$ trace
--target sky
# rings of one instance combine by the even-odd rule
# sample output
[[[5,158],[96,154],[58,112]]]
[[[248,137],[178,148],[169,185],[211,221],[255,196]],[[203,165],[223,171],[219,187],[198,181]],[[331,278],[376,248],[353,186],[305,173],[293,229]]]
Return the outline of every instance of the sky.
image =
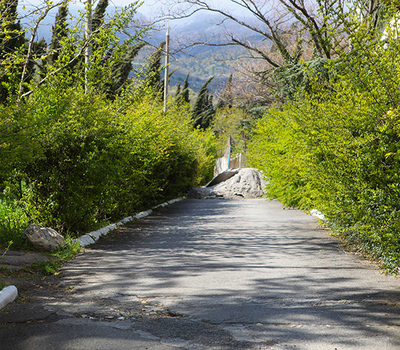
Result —
[[[164,9],[164,14],[168,11],[168,7],[174,4],[177,0],[144,0],[143,5],[138,8],[138,13],[145,16],[150,20],[162,17],[162,9]],[[45,20],[41,22],[41,31],[50,29],[53,24],[57,9],[53,9],[48,15]],[[29,8],[35,7],[42,5],[44,0],[18,0],[20,6],[25,7],[29,12]],[[111,13],[113,12],[113,7],[120,7],[128,5],[133,2],[130,0],[109,0],[109,6],[107,10]],[[231,0],[206,0],[212,5],[219,6],[230,9],[234,8]],[[86,0],[71,0],[70,5],[72,7],[80,7],[83,9]],[[91,0],[95,7],[99,0]],[[58,3],[62,0],[53,0],[53,3]],[[182,23],[175,20],[174,24]],[[179,7],[175,5],[176,9]],[[188,21],[185,19],[181,21]],[[30,21],[27,18],[26,21]],[[39,34],[43,35],[45,34],[41,33]],[[172,7],[171,14],[173,9]]]
[[[151,14],[159,10],[160,6],[161,3],[165,4],[161,6],[166,6],[165,3],[169,4],[169,3],[173,4],[174,2],[175,1],[171,1],[163,0],[164,1],[156,0],[144,0],[144,2],[143,6],[141,6],[140,10],[146,14]],[[229,0],[211,0],[208,2],[214,5],[218,4],[220,6],[228,6],[232,2]],[[132,1],[128,0],[109,0],[109,1],[117,6],[124,6],[130,3]]]
[[[175,1],[161,0],[144,0],[143,4],[140,8],[140,12],[146,15],[150,15],[154,14],[158,12],[162,6],[168,6],[169,3],[173,4]],[[133,0],[109,0],[110,5],[118,6],[125,6],[131,3]],[[214,5],[225,6],[231,7],[231,0],[211,0],[208,2]],[[19,0],[19,5],[26,5],[31,4],[36,5],[42,3],[42,0]],[[74,0],[70,3],[80,6],[84,6],[84,0]],[[91,0],[96,3],[96,0]]]

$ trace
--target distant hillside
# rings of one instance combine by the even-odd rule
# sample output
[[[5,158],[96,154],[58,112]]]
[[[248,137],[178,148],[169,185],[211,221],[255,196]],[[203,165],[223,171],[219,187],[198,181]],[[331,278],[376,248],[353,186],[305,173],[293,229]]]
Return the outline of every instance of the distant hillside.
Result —
[[[244,63],[245,50],[237,46],[218,46],[198,45],[186,50],[185,53],[180,52],[175,54],[179,49],[180,43],[188,43],[192,41],[196,41],[200,42],[206,38],[211,38],[210,43],[214,44],[223,39],[224,32],[229,31],[234,31],[236,36],[241,37],[246,37],[250,42],[261,41],[261,37],[254,36],[253,32],[236,25],[227,23],[223,26],[215,25],[218,21],[218,16],[214,15],[207,15],[203,13],[184,20],[170,22],[171,57],[170,62],[170,72],[176,70],[172,76],[170,82],[170,86],[176,86],[180,80],[181,84],[185,79],[188,73],[190,73],[189,87],[197,92],[209,77],[216,76],[209,86],[210,90],[219,90],[223,89],[229,76],[234,70],[234,65],[240,62]],[[37,34],[37,40],[44,38],[48,43],[50,42],[57,9],[54,9],[42,23],[39,28]],[[151,37],[146,39],[153,45],[156,46],[161,42],[165,40],[165,26],[162,30],[153,32]],[[140,54],[136,66],[154,51],[154,47],[147,46]],[[69,11],[73,18],[79,18],[79,12],[84,8],[70,4]],[[113,13],[115,8],[110,7],[109,12]],[[138,18],[145,17],[138,13]],[[22,14],[25,12],[21,9]]]
[[[207,39],[209,43],[214,45],[223,40],[226,32],[235,32],[235,36],[243,38],[244,37],[251,42],[262,42],[262,36],[255,36],[253,32],[240,26],[227,23],[225,26],[216,25],[219,17],[215,15],[198,14],[192,18],[182,21],[177,22],[171,21],[170,40],[172,56],[170,62],[170,71],[177,70],[172,76],[170,82],[171,86],[176,86],[178,81],[183,82],[187,74],[190,73],[190,86],[196,93],[210,76],[216,76],[209,86],[210,90],[218,90],[223,89],[230,74],[235,70],[234,66],[238,64],[245,64],[246,50],[238,46],[220,46],[198,45],[189,49],[184,53],[173,54],[173,52],[179,49],[179,43],[189,43],[192,41],[199,41]],[[165,40],[165,31],[154,34],[150,41],[153,45],[157,45],[161,42]]]

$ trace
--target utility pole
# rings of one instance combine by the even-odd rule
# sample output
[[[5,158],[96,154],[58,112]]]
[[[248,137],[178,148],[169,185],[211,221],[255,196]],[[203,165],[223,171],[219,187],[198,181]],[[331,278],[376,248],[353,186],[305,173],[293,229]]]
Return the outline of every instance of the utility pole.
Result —
[[[91,38],[92,32],[92,0],[87,0],[86,5],[87,6],[86,11],[86,16],[85,37],[86,41],[85,60],[85,93],[87,93],[89,88],[89,83],[88,76],[90,65],[90,58],[92,51],[92,50],[91,46],[89,42]]]
[[[169,22],[168,20],[166,36],[165,57],[165,65],[164,84],[164,113],[168,112],[167,111],[167,99],[168,95],[169,79],[169,43],[170,39],[169,30]]]

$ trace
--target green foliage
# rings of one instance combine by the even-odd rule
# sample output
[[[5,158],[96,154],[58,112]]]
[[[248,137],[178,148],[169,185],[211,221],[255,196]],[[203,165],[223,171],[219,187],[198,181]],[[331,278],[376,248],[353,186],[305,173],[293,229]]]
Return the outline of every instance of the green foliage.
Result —
[[[2,25],[0,33],[0,57],[3,58],[8,54],[12,53],[14,50],[24,44],[25,41],[20,23],[17,17],[17,12],[18,0],[2,0],[0,3],[0,12],[2,20]]]
[[[175,98],[177,102],[178,101],[181,93],[181,84],[179,81],[178,84],[176,88],[175,94]]]
[[[190,75],[189,73],[186,77],[182,88],[181,95],[182,100],[186,102],[186,103],[190,103],[189,90],[189,75]]]
[[[133,67],[132,62],[139,52],[144,46],[144,43],[139,43],[128,47],[121,53],[121,57],[117,60],[114,60],[110,65],[110,69],[109,71],[111,76],[108,82],[104,83],[103,88],[108,98],[112,100],[116,98],[130,83],[129,79],[128,79]]]
[[[400,189],[399,185],[400,163],[400,93],[398,87],[400,83],[400,45],[391,28],[387,27],[388,36],[386,41],[377,40],[367,27],[362,26],[350,36],[352,49],[349,53],[341,52],[336,60],[326,62],[324,69],[328,78],[321,79],[305,69],[310,89],[294,97],[293,102],[280,107],[270,109],[258,123],[252,143],[249,157],[252,165],[263,171],[270,181],[268,188],[269,195],[279,199],[286,205],[308,209],[317,208],[326,215],[328,224],[345,238],[347,242],[365,253],[377,258],[390,270],[400,265]]]
[[[92,17],[92,31],[95,32],[99,30],[104,21],[104,19],[109,2],[108,0],[100,0],[97,4]]]
[[[189,78],[189,74],[188,74],[185,79],[183,86],[184,87],[181,87],[181,83],[179,81],[176,88],[175,97],[175,102],[178,104],[186,103],[190,103],[189,92],[189,81],[188,83]]]
[[[192,115],[194,129],[198,127],[202,129],[207,129],[210,125],[212,121],[215,111],[213,105],[213,96],[209,92],[207,86],[212,81],[214,77],[210,77],[204,84],[200,90],[198,94],[197,99],[193,108]]]
[[[329,60],[325,58],[316,58],[306,63],[302,62],[298,63],[285,65],[273,70],[272,76],[273,80],[276,85],[276,91],[275,93],[279,100],[283,101],[297,99],[299,94],[310,93],[314,85],[315,78],[321,81],[329,81],[330,77],[327,67]]]
[[[65,238],[66,243],[64,247],[60,247],[56,250],[52,252],[47,254],[49,260],[48,262],[36,263],[32,264],[29,268],[25,268],[25,272],[32,273],[39,273],[42,275],[52,275],[56,274],[61,266],[66,262],[76,257],[76,255],[80,252],[81,248],[78,242],[72,242],[72,238],[68,236]]]
[[[159,46],[151,55],[149,59],[148,66],[144,77],[145,85],[161,95],[162,93],[163,85],[161,81],[161,60],[163,52],[166,42],[162,42]]]
[[[231,108],[233,106],[233,102],[232,85],[233,74],[231,74],[228,79],[226,86],[224,90],[221,94],[218,100],[216,107],[216,109],[223,109],[223,108],[227,107]]]
[[[5,247],[10,246],[11,241],[13,249],[19,249],[26,247],[26,243],[21,234],[29,224],[29,220],[22,209],[18,204],[18,198],[10,193],[11,186],[5,184],[6,186],[2,194],[0,194],[0,247]]]
[[[55,20],[55,24],[52,28],[52,36],[49,48],[48,63],[53,64],[58,58],[62,49],[61,43],[68,35],[68,26],[67,19],[68,13],[67,0],[59,7]]]
[[[0,119],[12,118],[12,128],[4,131],[5,141],[0,148],[0,158],[8,159],[1,174],[8,179],[10,191],[19,197],[19,203],[31,222],[53,227],[62,232],[84,232],[107,220],[116,220],[163,200],[186,192],[199,181],[208,179],[215,149],[210,140],[210,135],[191,128],[189,106],[175,106],[166,116],[162,111],[162,105],[149,96],[138,99],[134,96],[112,103],[95,93],[86,94],[78,89],[69,89],[61,91],[56,88],[46,88],[42,87],[23,105],[8,107]],[[20,194],[18,183],[19,178],[24,178],[25,188]]]
[[[160,62],[163,44],[151,58],[146,79],[129,78],[133,59],[143,46],[138,40],[142,32],[137,32],[122,42],[117,34],[125,29],[136,13],[136,3],[112,17],[108,17],[104,26],[107,1],[101,1],[95,11],[95,31],[91,39],[93,53],[87,75],[89,86],[84,90],[84,67],[82,56],[85,43],[81,22],[69,27],[66,21],[67,2],[60,7],[53,30],[53,38],[48,56],[44,45],[35,44],[27,51],[24,46],[14,47],[2,61],[5,65],[3,84],[7,89],[8,103],[0,104],[0,245],[5,247],[12,239],[14,248],[23,248],[25,244],[22,233],[29,223],[52,227],[64,234],[78,235],[109,221],[117,220],[160,202],[185,193],[192,187],[210,181],[215,155],[215,141],[211,132],[193,129],[190,107],[185,96],[179,104],[173,105],[164,113],[161,99],[154,99],[160,92]],[[29,69],[23,85],[30,93],[23,94],[20,68],[26,64]],[[50,273],[55,268],[46,266]]]
[[[17,12],[18,0],[0,0],[0,16],[1,20],[0,31],[0,62],[1,66],[0,71],[0,103],[4,103],[10,95],[10,94],[15,93],[16,88],[14,82],[15,76],[21,73],[20,65],[13,58],[13,53],[16,51],[21,50],[25,42],[24,32],[21,27],[19,20],[17,18]]]

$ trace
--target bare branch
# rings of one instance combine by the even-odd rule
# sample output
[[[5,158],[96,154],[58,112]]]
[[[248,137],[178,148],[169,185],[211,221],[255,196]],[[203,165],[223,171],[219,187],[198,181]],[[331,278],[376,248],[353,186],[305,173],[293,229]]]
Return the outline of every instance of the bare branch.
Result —
[[[45,18],[52,9],[60,5],[61,3],[53,5],[48,5],[42,12],[40,16],[36,22],[34,28],[33,26],[32,31],[26,56],[25,61],[23,65],[23,69],[20,81],[19,91],[19,95],[22,95],[23,91],[23,84],[25,80],[28,64],[32,57],[32,51],[33,45],[39,25],[40,25],[41,21],[45,19]]]

